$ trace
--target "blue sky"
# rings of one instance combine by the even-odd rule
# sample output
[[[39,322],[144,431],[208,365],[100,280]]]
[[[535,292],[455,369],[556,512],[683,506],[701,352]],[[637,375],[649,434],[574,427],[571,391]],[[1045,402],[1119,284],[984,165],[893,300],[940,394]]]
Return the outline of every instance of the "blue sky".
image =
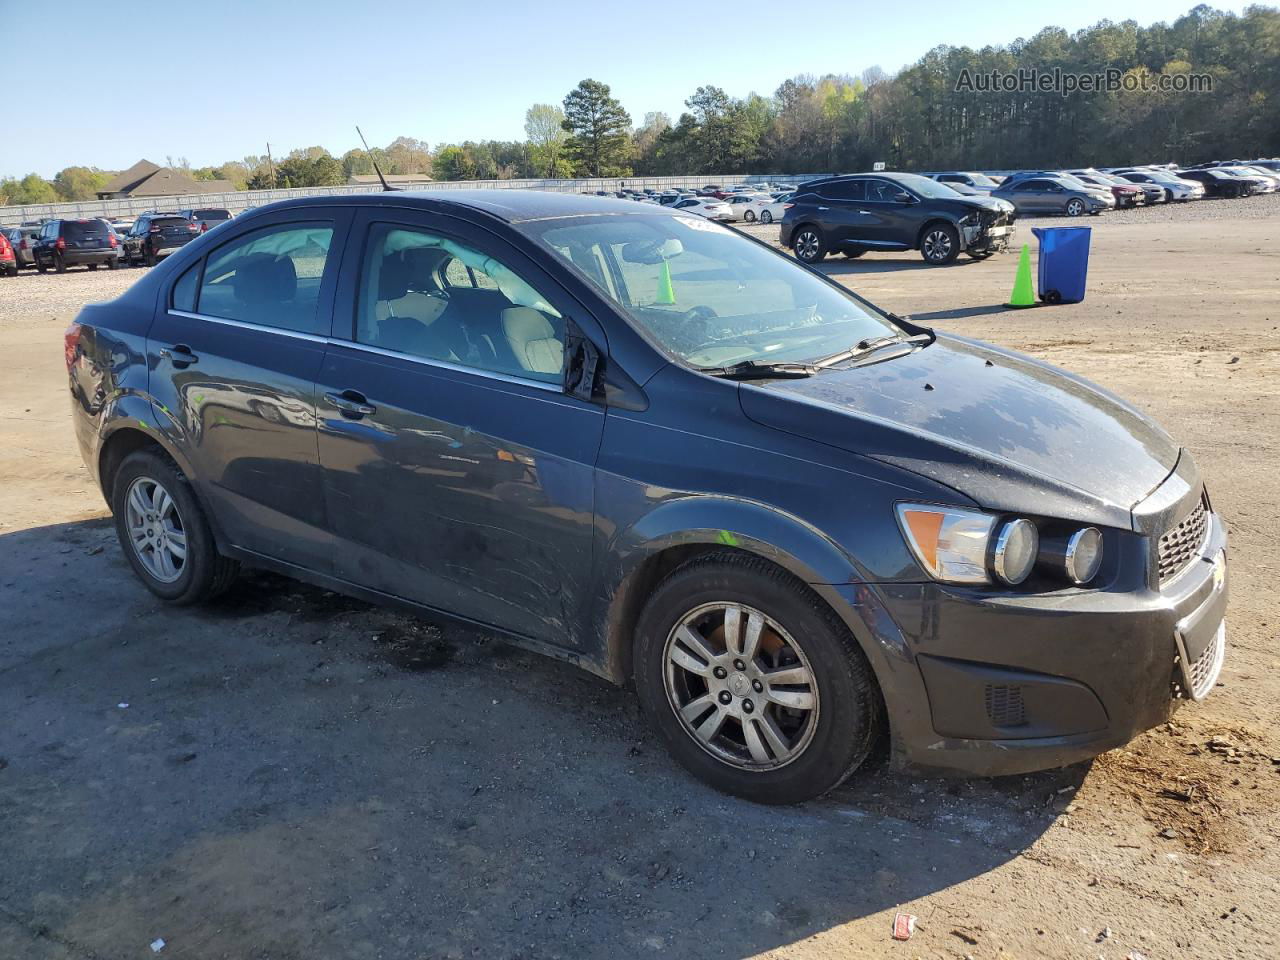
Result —
[[[771,93],[782,80],[800,73],[858,73],[874,64],[892,72],[939,44],[983,46],[1032,35],[1049,22],[1073,31],[1101,20],[1173,21],[1194,5],[1126,0],[1084,0],[1052,7],[1020,0],[926,1],[896,6],[850,2],[813,8],[752,0],[705,5],[656,0],[628,4],[567,2],[410,3],[391,0],[368,6],[324,0],[194,3],[178,0],[135,10],[67,0],[54,8],[29,0],[0,0],[0,36],[8,40],[10,65],[47,89],[47,97],[10,85],[0,122],[0,177],[37,172],[47,177],[71,163],[120,170],[142,157],[161,163],[184,155],[195,167],[264,152],[267,140],[278,157],[292,148],[320,144],[338,156],[358,143],[353,125],[359,123],[373,146],[402,134],[437,143],[472,138],[522,139],[524,110],[533,102],[557,102],[585,76],[607,82],[638,123],[652,109],[678,116],[685,98],[699,85],[716,84],[736,96]],[[1239,13],[1244,3],[1218,3]]]

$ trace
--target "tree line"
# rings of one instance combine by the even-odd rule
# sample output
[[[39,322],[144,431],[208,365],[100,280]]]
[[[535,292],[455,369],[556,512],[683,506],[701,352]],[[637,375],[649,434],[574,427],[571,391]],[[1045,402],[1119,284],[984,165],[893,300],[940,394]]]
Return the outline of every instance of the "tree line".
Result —
[[[320,146],[295,150],[272,162],[264,155],[193,170],[180,158],[177,166],[196,178],[229,180],[237,189],[342,184],[353,174],[372,174],[375,157],[384,173],[425,174],[440,180],[854,171],[883,160],[890,169],[1007,169],[1255,157],[1280,153],[1280,9],[1255,5],[1240,15],[1199,5],[1171,24],[1104,21],[1075,33],[1049,26],[1030,38],[982,48],[939,46],[893,76],[875,66],[856,74],[793,77],[768,96],[733,97],[716,85],[699,86],[678,118],[651,111],[637,124],[603,81],[584,79],[558,104],[535,104],[526,111],[523,141],[480,140],[436,145],[403,136],[369,154],[358,148],[336,157]],[[110,173],[70,166],[49,181],[36,176],[0,181],[0,204],[91,198]],[[1068,94],[1020,87],[987,89],[961,79],[1023,71],[1121,78],[1115,89]],[[1184,92],[1160,79],[1193,76],[1207,79],[1201,92]]]

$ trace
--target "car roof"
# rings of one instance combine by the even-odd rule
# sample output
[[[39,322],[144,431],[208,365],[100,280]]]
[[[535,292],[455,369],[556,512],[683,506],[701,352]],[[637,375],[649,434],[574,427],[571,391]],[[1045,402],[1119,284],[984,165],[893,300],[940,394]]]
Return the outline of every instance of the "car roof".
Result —
[[[426,210],[437,209],[442,205],[460,207],[481,212],[511,223],[535,220],[590,215],[653,215],[662,211],[660,207],[638,204],[634,200],[547,191],[511,189],[449,189],[404,191],[295,198],[260,207],[258,211],[304,208],[310,206],[360,206],[419,207]]]

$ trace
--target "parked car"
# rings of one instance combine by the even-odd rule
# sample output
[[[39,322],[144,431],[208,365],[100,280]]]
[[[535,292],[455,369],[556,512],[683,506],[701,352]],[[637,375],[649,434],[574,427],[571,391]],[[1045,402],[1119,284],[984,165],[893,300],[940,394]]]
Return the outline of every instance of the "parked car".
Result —
[[[771,202],[766,205],[759,213],[760,222],[768,224],[781,220],[785,214],[786,210],[790,208],[794,192],[785,192],[774,195]]]
[[[815,263],[833,251],[857,258],[868,250],[919,250],[926,261],[933,264],[951,263],[962,251],[979,260],[1004,249],[1013,239],[1013,206],[989,198],[960,196],[948,186],[915,174],[881,173],[835,177],[805,183],[797,191],[781,222],[780,242],[794,251],[796,257],[806,263]]]
[[[1259,192],[1269,193],[1274,192],[1280,187],[1280,175],[1267,169],[1252,165],[1237,165],[1225,169],[1235,174],[1261,181],[1263,185]]]
[[[1122,178],[1113,173],[1100,171],[1090,167],[1082,171],[1071,171],[1072,175],[1085,182],[1105,186],[1137,187],[1142,191],[1144,200],[1147,205],[1165,202],[1167,198],[1166,192],[1163,187],[1154,184],[1136,183]],[[1117,195],[1117,206],[1121,205],[1120,199]]]
[[[1179,171],[1179,178],[1195,181],[1204,187],[1206,197],[1217,198],[1235,198],[1249,196],[1255,192],[1255,181],[1244,179],[1215,168],[1216,169],[1190,169]]]
[[[179,211],[179,215],[196,224],[199,232],[204,232],[232,219],[231,211],[221,208],[197,208]]]
[[[896,761],[983,775],[1016,773],[1075,762],[1121,744],[1213,690],[1225,658],[1226,526],[1213,510],[1194,459],[1146,415],[1084,379],[1014,352],[931,330],[884,312],[836,283],[735,231],[651,206],[543,192],[458,191],[286,199],[193,240],[112,302],[85,306],[64,337],[75,434],[89,472],[108,500],[124,556],[144,586],[168,604],[207,602],[233,584],[239,564],[265,568],[380,604],[459,619],[635,688],[642,707],[675,758],[716,788],[766,803],[801,801],[834,788],[886,739]]]
[[[1142,187],[1136,184],[1125,182],[1114,182],[1105,175],[1098,173],[1074,172],[1073,176],[1084,184],[1098,187],[1111,192],[1117,208],[1132,208],[1138,206],[1145,206],[1148,201],[1147,193]],[[1163,190],[1157,192],[1161,201],[1164,197]]]
[[[0,230],[0,273],[12,277],[18,276],[19,268],[15,250],[10,240],[8,231]]]
[[[34,251],[34,245],[40,234],[40,226],[21,226],[7,229],[7,238],[14,250],[17,268],[21,269],[35,266]]]
[[[730,221],[737,219],[728,203],[711,196],[703,197],[695,197],[689,196],[678,200],[667,208],[689,214],[693,214],[713,220]]]
[[[962,184],[980,193],[989,193],[998,186],[997,182],[984,174],[973,172],[948,171],[939,173],[927,174],[930,178],[949,185]]]
[[[197,224],[178,213],[154,213],[140,215],[127,235],[123,257],[129,265],[144,264],[152,267],[162,258],[172,253],[200,235]]]
[[[118,242],[114,232],[106,221],[101,219],[54,219],[44,222],[33,246],[33,257],[37,270],[42,273],[50,269],[63,274],[69,267],[83,265],[93,272],[102,264],[113,270],[118,266]]]
[[[773,198],[766,194],[750,193],[734,193],[726,200],[735,219],[754,223],[774,203]]]
[[[1104,194],[1100,188],[1085,189],[1084,185],[1056,176],[1032,176],[1019,179],[1008,178],[990,196],[1004,199],[1014,204],[1019,214],[1038,214],[1045,215],[1064,214],[1070,217],[1077,217],[1087,214],[1096,215],[1115,206],[1115,201],[1109,191]]]
[[[1127,181],[1146,186],[1157,187],[1165,191],[1166,200],[1184,202],[1203,198],[1205,189],[1203,185],[1193,180],[1187,180],[1162,170],[1148,169],[1132,169],[1119,171],[1113,175]]]

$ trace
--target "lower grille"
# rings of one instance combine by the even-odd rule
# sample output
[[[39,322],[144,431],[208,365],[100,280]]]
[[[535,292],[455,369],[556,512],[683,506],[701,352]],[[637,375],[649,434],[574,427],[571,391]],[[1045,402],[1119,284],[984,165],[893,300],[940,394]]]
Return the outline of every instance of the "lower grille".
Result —
[[[986,714],[993,726],[1006,727],[1020,726],[1026,723],[1026,717],[1021,685],[986,684],[984,693]]]
[[[1187,671],[1188,679],[1191,686],[1190,693],[1192,699],[1200,700],[1207,696],[1216,683],[1225,659],[1225,622],[1219,628],[1213,641]]]
[[[1203,497],[1189,515],[1161,536],[1158,543],[1158,565],[1159,579],[1162,584],[1180,573],[1199,553],[1207,536],[1209,514]]]

